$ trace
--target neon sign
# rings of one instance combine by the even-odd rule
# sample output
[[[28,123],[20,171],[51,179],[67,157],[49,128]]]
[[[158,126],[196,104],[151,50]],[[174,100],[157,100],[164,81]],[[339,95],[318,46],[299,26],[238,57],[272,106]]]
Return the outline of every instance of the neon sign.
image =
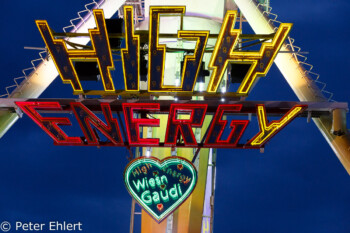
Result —
[[[243,96],[248,94],[259,77],[265,76],[269,70],[277,53],[290,32],[292,24],[282,22],[270,42],[263,42],[259,51],[242,51],[236,49],[241,30],[233,29],[236,21],[237,11],[227,11],[208,66],[212,72],[207,89],[207,93],[216,93],[224,73],[229,63],[250,64],[250,67],[242,82],[235,93]],[[164,85],[164,74],[166,54],[166,46],[159,43],[159,29],[160,17],[166,15],[177,15],[182,17],[186,11],[186,6],[151,6],[149,18],[148,53],[148,92],[193,92],[196,83],[209,35],[209,31],[201,31],[179,30],[177,34],[178,39],[192,40],[196,42],[193,54],[184,56],[184,63],[181,76],[180,86]],[[110,73],[114,68],[113,58],[111,52],[106,25],[102,10],[93,10],[97,28],[88,30],[93,45],[91,50],[75,49],[68,49],[63,39],[55,39],[46,21],[39,19],[36,23],[64,83],[70,83],[75,94],[89,94],[89,92],[85,93],[81,85],[81,81],[74,68],[73,61],[97,61],[105,93],[109,95],[116,94],[115,85]],[[140,92],[140,37],[139,32],[134,30],[134,15],[132,6],[124,6],[124,26],[125,48],[121,48],[121,57],[125,88],[125,92]]]
[[[249,120],[225,120],[226,114],[239,114],[243,106],[235,104],[222,104],[215,107],[214,115],[205,137],[199,143],[194,135],[193,128],[201,128],[207,113],[208,107],[204,100],[202,104],[197,101],[192,104],[171,103],[169,108],[165,111],[160,109],[159,101],[136,103],[130,103],[123,101],[117,111],[113,110],[109,103],[103,103],[97,108],[104,114],[104,122],[91,110],[79,102],[73,102],[63,110],[58,102],[18,102],[17,105],[35,121],[54,141],[58,145],[128,146],[173,147],[183,146],[188,147],[259,148],[265,145],[268,140],[304,110],[306,106],[294,106],[287,115],[283,115],[280,120],[267,123],[266,112],[263,105],[257,106],[255,113],[258,117],[260,131],[243,145],[239,142],[249,123]],[[124,32],[117,36],[125,38],[125,48],[120,49],[121,64],[126,92],[131,93],[136,96],[140,95],[140,66],[141,52],[140,43],[148,43],[148,50],[147,91],[151,93],[193,92],[200,70],[208,39],[211,35],[209,31],[178,30],[176,38],[194,41],[195,47],[192,53],[184,55],[180,86],[164,85],[164,74],[166,54],[166,44],[159,44],[159,37],[160,17],[166,16],[183,17],[186,12],[186,6],[150,6],[149,17],[149,30],[148,35],[134,29],[134,10],[132,6],[124,6]],[[208,65],[211,72],[206,95],[216,93],[229,63],[246,64],[251,65],[235,93],[241,96],[248,95],[258,78],[266,75],[276,55],[290,31],[292,24],[282,23],[274,34],[266,42],[262,41],[260,51],[244,51],[237,48],[242,31],[234,28],[237,16],[237,11],[227,11]],[[67,49],[64,39],[57,39],[45,20],[35,21],[63,81],[71,84],[75,94],[89,94],[83,88],[74,66],[75,61],[83,62],[96,61],[102,79],[104,90],[102,94],[112,95],[117,93],[110,71],[114,69],[114,63],[106,24],[102,10],[94,10],[96,28],[88,30],[92,45],[92,49]],[[79,137],[69,137],[58,125],[71,125],[70,120],[66,117],[42,117],[38,111],[69,111],[73,112],[84,135]],[[161,121],[156,118],[143,117],[147,114],[168,114],[167,129],[162,143],[160,138],[142,138],[139,127],[159,127]],[[123,113],[124,121],[113,117],[115,112]],[[181,112],[189,115],[189,119],[181,119],[176,116]],[[225,138],[223,134],[226,128],[230,128],[229,136]],[[107,138],[104,142],[100,140],[97,132]],[[125,131],[122,136],[120,128]],[[135,113],[144,113],[139,116]]]
[[[150,214],[153,218],[159,222],[163,220],[180,206],[190,195],[196,186],[197,180],[197,172],[193,164],[184,158],[178,157],[170,157],[161,161],[152,157],[147,158],[143,157],[141,158],[135,159],[126,166],[124,173],[124,181],[127,189],[133,198],[141,205],[144,210]]]
[[[256,105],[256,113],[259,125],[259,132],[244,144],[240,144],[239,142],[249,123],[249,120],[242,120],[234,119],[230,121],[223,119],[228,114],[240,114],[242,109],[243,104],[221,104],[217,106],[210,106],[210,112],[208,112],[208,104],[204,103],[179,104],[173,103],[165,107],[159,103],[129,103],[123,102],[119,104],[101,103],[98,105],[94,105],[95,111],[103,112],[104,120],[102,120],[92,111],[80,102],[71,102],[63,107],[59,102],[29,102],[16,102],[17,106],[20,108],[53,139],[56,145],[93,146],[122,146],[135,147],[139,146],[158,147],[187,147],[226,148],[258,148],[262,147],[276,134],[306,109],[307,105],[295,105],[278,120],[268,122],[265,106],[261,104]],[[159,127],[160,123],[159,119],[152,117],[147,117],[147,114],[167,114],[168,116],[166,132],[164,136],[164,142],[160,142],[160,138],[141,138],[140,127]],[[84,135],[85,136],[68,136],[59,125],[71,125],[71,120],[67,117],[43,117],[39,112],[43,111],[46,113],[69,112],[73,112]],[[196,139],[193,132],[193,128],[201,128],[206,115],[215,113],[207,130],[206,137],[199,142]],[[122,112],[124,116],[124,122],[116,118],[113,114]],[[190,119],[179,119],[179,114],[188,114]],[[97,131],[105,137],[106,141],[99,140]],[[229,134],[225,139],[222,133],[229,128]],[[123,138],[121,133],[121,128],[127,130]],[[183,142],[178,139],[182,138]]]
[[[124,6],[123,11],[124,33],[109,34],[102,10],[93,10],[96,28],[90,29],[88,35],[91,40],[91,47],[78,45],[85,49],[78,49],[76,45],[69,44],[74,48],[68,48],[65,40],[57,37],[44,19],[36,21],[37,26],[63,82],[71,85],[75,94],[82,95],[79,100],[36,101],[16,102],[17,106],[25,113],[54,140],[54,145],[88,146],[143,147],[169,147],[258,149],[264,147],[269,140],[306,109],[308,105],[298,104],[275,108],[273,112],[281,118],[270,122],[267,119],[267,110],[264,104],[255,104],[247,110],[244,100],[237,104],[229,98],[247,96],[258,79],[266,75],[283,43],[291,30],[292,24],[281,23],[275,33],[267,36],[265,41],[261,41],[260,51],[243,51],[238,42],[242,39],[242,31],[234,28],[238,11],[227,11],[219,34],[214,36],[209,30],[183,30],[183,17],[186,12],[186,6],[149,6],[149,32],[134,29],[134,7]],[[192,163],[183,158],[176,156],[161,160],[151,157],[142,157],[131,161],[126,167],[124,173],[124,181],[127,189],[131,195],[156,221],[161,222],[182,204],[192,194],[197,182],[197,171]],[[171,38],[193,42],[195,49],[184,52],[179,85],[165,85],[165,63],[167,51],[166,44],[160,44],[160,17],[169,16],[182,18],[180,28]],[[217,92],[229,64],[244,64],[248,69],[241,72],[245,75],[237,82],[232,78],[231,83],[240,83],[234,95],[228,95],[229,99],[221,104],[217,103]],[[81,82],[92,79],[79,77],[78,66],[82,62],[96,62],[103,86],[103,90],[84,90]],[[196,83],[203,81],[203,76],[210,76],[206,92],[202,100],[182,100],[178,102],[139,98],[145,93],[151,96],[170,95],[192,97]],[[115,90],[118,86],[110,73],[115,67],[113,56],[120,56],[125,95],[114,99],[84,99],[86,95],[119,95],[122,90]],[[259,128],[245,140],[241,140],[251,121],[227,117],[236,114],[255,114],[258,120]],[[72,113],[79,125],[82,135],[69,136],[60,126],[72,126],[72,121],[67,117],[48,117],[47,114],[60,114]],[[166,129],[163,135],[156,137],[145,137],[142,131],[144,127],[158,128],[165,117],[157,118],[159,114],[167,115]],[[109,38],[125,38],[125,48],[111,48]],[[203,59],[206,52],[212,52],[207,71]],[[213,49],[207,47],[208,38],[218,38]],[[147,87],[141,88],[141,74],[147,76]],[[200,139],[194,132],[194,128],[204,128]],[[215,103],[205,100],[206,96],[212,96]],[[147,54],[147,69],[145,63],[145,54]],[[123,97],[132,96],[132,100]],[[94,104],[85,105],[89,101]]]
[[[216,92],[222,78],[223,74],[226,69],[229,62],[234,62],[238,63],[251,64],[249,69],[238,89],[236,93],[248,94],[256,79],[266,75],[273,62],[276,55],[288,35],[292,25],[290,24],[281,24],[278,29],[272,41],[267,43],[263,43],[259,52],[235,51],[235,50],[241,30],[233,29],[237,15],[237,11],[227,11],[218,39],[209,64],[209,69],[213,70],[207,92]]]
[[[37,26],[52,57],[58,71],[64,83],[70,83],[74,91],[83,91],[79,78],[73,65],[73,60],[97,61],[101,76],[105,92],[112,92],[115,90],[113,81],[109,70],[114,70],[114,65],[108,38],[106,25],[104,17],[103,10],[94,10],[94,15],[97,28],[95,29],[89,29],[93,50],[80,50],[76,49],[74,50],[68,49],[63,39],[54,39],[52,31],[45,20],[40,20],[36,21]]]

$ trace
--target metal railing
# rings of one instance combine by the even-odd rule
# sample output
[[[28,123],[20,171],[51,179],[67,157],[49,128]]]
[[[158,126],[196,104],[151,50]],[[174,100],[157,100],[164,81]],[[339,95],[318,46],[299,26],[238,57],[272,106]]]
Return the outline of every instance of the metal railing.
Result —
[[[145,18],[144,6],[145,4],[144,0],[127,0],[123,6],[118,10],[118,17],[120,18],[124,18],[124,14],[123,7],[125,5],[132,5],[134,9],[134,22],[135,24],[139,22],[144,20]]]
[[[28,77],[29,78],[31,73],[36,71],[38,63],[39,62],[44,61],[47,55],[47,51],[45,50],[40,52],[39,53],[40,58],[35,59],[31,61],[31,67],[22,70],[23,76],[17,77],[13,79],[13,80],[15,84],[8,86],[5,88],[6,92],[5,94],[0,94],[0,98],[9,98],[15,89],[19,87],[24,84],[24,82],[28,81]],[[70,21],[71,25],[69,25],[63,28],[63,31],[66,32],[69,28],[73,28],[69,31],[72,32],[76,31],[78,26],[82,24],[85,24],[86,20],[93,15],[93,11],[94,9],[98,9],[100,6],[104,1],[104,0],[97,2],[94,0],[92,2],[85,5],[85,9],[81,11],[78,12],[78,17],[71,20]]]
[[[309,63],[305,62],[307,61],[307,57],[300,52],[302,52],[300,47],[295,45],[294,46],[295,39],[288,37],[287,44],[286,46],[291,50],[294,57],[298,63],[305,71],[305,76],[303,76],[303,77],[308,79],[307,81],[312,80],[310,81],[314,82],[326,99],[331,102],[336,102],[332,99],[334,95],[334,94],[326,89],[327,85],[326,83],[319,80],[320,76],[319,74],[312,71],[314,67]],[[273,7],[267,6],[264,4],[258,3],[257,8],[262,11],[262,14],[268,18],[268,22],[274,26],[274,30],[277,31],[278,27],[278,26],[275,25],[278,25],[282,23],[276,19],[278,19],[278,15],[271,12]],[[307,74],[308,77],[306,77]]]

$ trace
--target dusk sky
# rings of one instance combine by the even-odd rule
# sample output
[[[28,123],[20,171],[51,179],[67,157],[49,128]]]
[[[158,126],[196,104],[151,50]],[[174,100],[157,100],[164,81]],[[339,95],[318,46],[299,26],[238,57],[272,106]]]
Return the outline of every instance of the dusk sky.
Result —
[[[214,214],[214,232],[263,233],[350,233],[350,177],[313,122],[307,123],[306,118],[297,118],[273,138],[266,146],[264,153],[254,150],[219,149],[217,159],[217,177]],[[123,183],[123,171],[128,162],[126,149],[114,147],[105,148],[53,146],[53,140],[32,121],[25,114],[0,140],[0,222],[43,222],[56,221],[83,222],[83,232],[92,233],[100,232],[105,233],[128,232],[130,215],[131,199]],[[329,1],[295,0],[272,0],[272,12],[279,15],[278,20],[294,24],[290,35],[296,40],[295,44],[307,52],[308,62],[314,66],[313,71],[320,74],[320,81],[327,83],[327,90],[334,93],[333,99],[340,102],[349,102],[350,81],[347,69],[350,65],[348,38],[350,34],[350,2],[346,0]],[[24,46],[44,47],[44,43],[35,24],[35,19],[45,19],[55,31],[60,32],[89,1],[36,0],[30,1],[4,1],[2,13],[0,17],[1,24],[0,65],[2,72],[0,83],[0,95],[6,93],[5,87],[13,84],[13,79],[22,75],[22,69],[30,67],[30,61],[38,58],[37,51],[23,49]],[[247,100],[268,100],[299,101],[275,65],[273,65],[266,78],[261,78]],[[58,77],[40,97],[53,98],[74,98],[70,85],[63,84]],[[136,216],[136,233],[140,228],[140,216]],[[256,125],[256,117],[252,123]]]

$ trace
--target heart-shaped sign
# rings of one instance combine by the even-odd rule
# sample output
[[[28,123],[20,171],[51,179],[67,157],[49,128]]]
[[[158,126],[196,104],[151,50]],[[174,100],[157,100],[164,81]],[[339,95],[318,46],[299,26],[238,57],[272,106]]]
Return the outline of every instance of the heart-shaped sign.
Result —
[[[193,164],[184,158],[178,157],[169,157],[161,161],[153,157],[141,157],[130,162],[126,167],[124,173],[124,182],[129,192],[132,196],[143,208],[147,212],[156,220],[160,222],[180,206],[192,192],[194,190],[197,180],[197,172]]]

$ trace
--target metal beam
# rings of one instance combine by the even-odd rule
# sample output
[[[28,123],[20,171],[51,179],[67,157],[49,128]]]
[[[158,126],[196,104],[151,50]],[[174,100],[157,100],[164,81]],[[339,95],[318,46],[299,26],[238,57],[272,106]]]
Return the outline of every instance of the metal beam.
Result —
[[[242,39],[251,39],[255,40],[264,39],[273,39],[275,33],[270,33],[272,34],[240,34],[239,38]],[[90,37],[89,33],[53,33],[54,38],[55,37],[83,37],[81,36]],[[142,39],[143,37],[148,43],[149,35],[149,31],[141,30],[135,30],[135,35],[140,35]],[[161,38],[174,38],[178,39],[178,34],[172,33],[159,33],[158,37]],[[108,33],[108,37],[111,38],[125,38],[125,33]],[[220,35],[219,34],[211,33],[213,34],[209,34],[208,38],[216,38]]]
[[[32,73],[28,75],[26,79],[13,91],[9,97],[14,98],[35,98],[39,97],[58,75],[56,68],[53,61],[50,57],[46,57],[48,58],[44,60],[37,66],[36,66]],[[0,111],[0,139],[7,131],[12,125],[16,122],[18,118],[17,114],[11,112],[5,111]],[[111,18],[116,11],[124,4],[125,0],[105,0],[99,2],[99,8],[104,10],[104,14],[106,18]],[[79,23],[72,28],[72,32],[76,32],[78,33],[86,31],[90,28],[94,28],[95,26],[94,18],[90,15],[89,17],[85,18]],[[90,40],[90,38],[68,38],[72,42],[82,44],[87,44]]]
[[[276,58],[275,63],[292,89],[299,99],[301,101],[319,101],[323,102],[328,100],[323,95],[321,90],[317,87],[315,83],[297,59],[294,54],[288,52],[293,52],[293,46],[286,44],[282,46],[281,51],[289,51],[286,53],[279,53]],[[344,131],[344,135],[341,136],[332,134],[333,119],[331,115],[329,116],[315,119],[315,118],[312,119],[321,132],[346,170],[350,175],[350,135],[346,128]],[[234,1],[242,12],[255,33],[260,34],[268,34],[274,32],[274,27],[271,20],[263,14],[262,10],[258,7],[258,3],[254,0],[234,0]],[[344,114],[343,117],[335,119],[337,121],[347,122]]]
[[[218,100],[181,100],[177,101],[171,100],[152,100],[132,99],[128,100],[108,99],[24,99],[10,98],[6,99],[0,99],[0,111],[7,111],[16,114],[17,107],[15,102],[31,101],[38,102],[59,102],[63,110],[58,113],[71,112],[70,102],[80,102],[94,112],[100,112],[101,110],[100,103],[109,103],[112,111],[119,112],[123,111],[122,107],[122,103],[160,103],[160,109],[158,112],[154,111],[154,114],[168,114],[168,112],[172,103],[190,104],[208,104],[207,114],[214,114],[216,111],[219,104],[241,104],[243,109],[238,113],[226,113],[237,115],[241,114],[246,115],[256,113],[256,105],[261,104],[265,105],[266,111],[269,115],[282,115],[289,111],[294,105],[308,105],[307,109],[299,116],[306,117],[310,116],[315,118],[326,117],[332,117],[332,112],[341,109],[346,112],[348,109],[348,104],[343,102],[309,102],[265,101],[221,101],[218,105]],[[58,111],[43,110],[38,109],[38,112],[54,113]]]

